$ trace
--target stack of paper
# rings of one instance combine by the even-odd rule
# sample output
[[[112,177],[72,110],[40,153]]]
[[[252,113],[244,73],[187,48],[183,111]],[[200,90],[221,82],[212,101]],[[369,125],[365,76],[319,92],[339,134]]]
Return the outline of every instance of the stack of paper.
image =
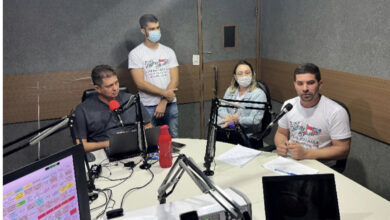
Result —
[[[309,167],[301,164],[296,161],[292,159],[286,158],[279,156],[279,157],[275,159],[264,164],[263,163],[263,167],[267,169],[280,174],[289,175],[312,174],[314,174],[318,173],[318,170]]]
[[[216,159],[232,165],[242,167],[248,163],[257,156],[261,153],[261,151],[241,146],[239,144],[234,147],[233,148],[217,157]]]

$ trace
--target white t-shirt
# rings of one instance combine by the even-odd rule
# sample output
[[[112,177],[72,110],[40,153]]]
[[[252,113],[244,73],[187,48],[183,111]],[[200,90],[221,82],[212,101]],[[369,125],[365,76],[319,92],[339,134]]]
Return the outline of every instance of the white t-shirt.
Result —
[[[288,129],[290,134],[289,141],[300,143],[305,149],[317,149],[326,147],[332,145],[332,140],[339,140],[349,138],[351,137],[351,133],[348,113],[346,111],[342,106],[330,99],[322,95],[318,104],[311,108],[304,108],[300,103],[300,98],[299,96],[286,101],[283,105],[284,107],[287,103],[291,103],[294,107],[279,120],[279,126],[285,129]]]
[[[166,89],[170,81],[170,68],[178,66],[178,64],[175,53],[172,49],[159,43],[158,48],[154,50],[146,47],[143,42],[129,53],[128,60],[128,68],[143,68],[144,74],[144,80],[152,84],[161,89]],[[144,106],[152,106],[157,105],[161,101],[161,97],[140,91],[139,93],[142,102]],[[175,99],[173,102],[177,101]]]

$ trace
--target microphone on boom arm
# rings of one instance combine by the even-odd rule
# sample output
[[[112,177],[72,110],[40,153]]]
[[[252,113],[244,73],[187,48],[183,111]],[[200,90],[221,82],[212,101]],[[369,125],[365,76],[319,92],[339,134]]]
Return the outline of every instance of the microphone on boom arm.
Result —
[[[293,108],[293,105],[289,103],[287,103],[280,112],[274,119],[263,131],[256,139],[260,142],[267,133],[275,124],[280,118],[281,118],[288,112]]]
[[[281,118],[288,112],[293,108],[293,105],[289,103],[288,102],[280,112],[274,119],[266,128],[265,130],[267,130],[273,127],[276,122]]]
[[[118,101],[114,99],[109,102],[109,107],[112,112],[114,112],[119,120],[120,123],[122,127],[124,127],[123,120],[122,120],[120,115],[122,111],[120,109],[120,105]]]

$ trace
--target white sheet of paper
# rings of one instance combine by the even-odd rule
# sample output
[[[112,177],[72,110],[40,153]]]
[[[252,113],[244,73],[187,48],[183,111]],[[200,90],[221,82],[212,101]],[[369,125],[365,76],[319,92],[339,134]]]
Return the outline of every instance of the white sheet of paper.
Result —
[[[276,173],[280,174],[289,175],[293,174],[297,175],[304,174],[314,174],[318,173],[318,170],[309,167],[301,164],[294,160],[289,158],[285,158],[280,156],[279,157],[264,164],[263,163],[263,167]]]
[[[216,159],[232,165],[235,166],[243,167],[244,166],[257,156],[261,154],[261,151],[245,147],[238,144],[228,151],[218,156]]]

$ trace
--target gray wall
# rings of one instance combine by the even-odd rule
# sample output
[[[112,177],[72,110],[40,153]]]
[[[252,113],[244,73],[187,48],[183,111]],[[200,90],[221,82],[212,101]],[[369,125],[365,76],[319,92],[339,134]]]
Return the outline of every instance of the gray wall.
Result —
[[[242,0],[228,0],[230,1],[222,0],[204,0],[203,3],[202,13],[203,17],[202,30],[203,40],[204,62],[208,62],[226,60],[233,60],[247,58],[256,58],[256,14],[257,0],[246,0],[244,5]],[[236,49],[223,49],[222,34],[223,25],[237,25],[238,37],[238,41],[236,42],[238,46]]]
[[[170,46],[175,50],[180,63],[190,63],[192,59],[192,54],[197,52],[197,20],[196,1],[166,0],[150,0],[146,1],[140,0],[82,0],[78,1],[60,0],[22,0],[18,1],[4,0],[4,75],[11,74],[83,70],[92,69],[95,65],[103,63],[109,64],[115,67],[127,67],[127,56],[130,50],[143,41],[143,36],[140,32],[138,20],[143,13],[153,13],[159,18],[162,32],[162,43]]]
[[[342,71],[383,78],[390,79],[389,63],[390,57],[390,14],[390,0],[375,0],[371,1],[361,0],[329,0],[325,1],[317,0],[263,0],[261,7],[261,57],[299,63],[310,61],[322,67]]]
[[[138,20],[143,13],[153,13],[159,18],[162,32],[162,43],[171,47],[175,50],[179,63],[192,63],[192,54],[198,54],[197,23],[197,0],[167,0],[129,0],[82,0],[78,1],[56,0],[37,0],[33,1],[25,0],[16,1],[10,0],[4,0],[4,75],[82,70],[87,70],[100,63],[106,63],[116,67],[127,67],[127,56],[130,50],[143,41],[143,36],[140,32]],[[203,19],[203,25],[204,51],[212,54],[205,54],[204,62],[245,58],[254,58],[256,53],[254,46],[256,42],[256,0],[249,0],[244,4],[238,0],[215,0],[213,1],[203,1],[202,13]],[[222,25],[238,25],[238,49],[224,50],[222,46]]]
[[[308,62],[313,62],[321,67],[387,79],[390,79],[390,16],[390,1],[384,0],[367,1],[363,0],[332,0],[328,1],[314,0],[266,0],[262,2],[261,17],[261,57],[297,63]],[[350,156],[349,156],[345,173],[349,177],[384,197],[390,200],[390,173],[388,169],[390,165],[390,146],[366,136],[353,132]]]

